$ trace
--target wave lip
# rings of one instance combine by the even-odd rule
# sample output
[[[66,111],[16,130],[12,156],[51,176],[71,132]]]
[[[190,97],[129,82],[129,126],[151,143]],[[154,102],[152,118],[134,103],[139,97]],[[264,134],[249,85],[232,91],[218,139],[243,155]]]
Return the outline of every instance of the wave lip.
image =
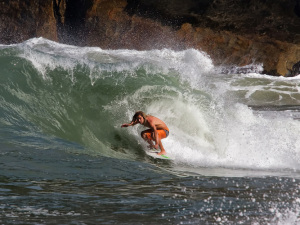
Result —
[[[266,114],[254,108],[263,105],[299,105],[297,83],[297,78],[286,80],[259,75],[248,71],[244,76],[218,73],[209,56],[192,48],[182,51],[175,51],[168,49],[145,51],[123,50],[105,50],[98,48],[85,48],[60,44],[38,37],[17,45],[7,46],[0,51],[5,68],[1,68],[1,125],[18,127],[18,133],[38,130],[46,136],[53,136],[69,142],[73,142],[83,146],[87,154],[94,154],[138,160],[145,146],[139,135],[143,127],[138,126],[128,129],[120,129],[120,124],[130,120],[135,111],[141,110],[158,117],[167,123],[170,129],[170,136],[162,142],[168,152],[174,156],[176,165],[186,165],[190,167],[264,169],[292,169],[299,170],[298,132],[298,121],[284,113],[292,108]]]

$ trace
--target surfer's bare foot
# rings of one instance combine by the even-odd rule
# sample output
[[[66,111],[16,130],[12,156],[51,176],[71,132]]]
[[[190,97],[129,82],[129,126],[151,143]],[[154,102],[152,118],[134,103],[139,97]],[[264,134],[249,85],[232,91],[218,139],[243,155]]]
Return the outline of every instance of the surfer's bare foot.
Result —
[[[166,153],[166,151],[162,151],[158,153],[156,154],[158,155],[165,155]]]

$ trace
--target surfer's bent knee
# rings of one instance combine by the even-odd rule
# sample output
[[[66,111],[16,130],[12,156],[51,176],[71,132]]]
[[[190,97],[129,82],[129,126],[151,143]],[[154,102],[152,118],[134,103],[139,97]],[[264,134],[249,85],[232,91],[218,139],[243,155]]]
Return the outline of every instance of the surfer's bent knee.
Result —
[[[141,133],[141,137],[145,140],[154,140],[152,136],[152,133],[147,131],[142,131]]]
[[[146,131],[142,131],[141,133],[141,137],[145,140],[155,140],[155,137],[154,132],[149,132],[147,129]],[[169,131],[167,130],[157,130],[158,134],[159,141],[160,140],[168,137],[169,133]]]
[[[141,137],[146,140],[147,138],[148,140],[148,134],[147,136],[146,132],[142,131],[144,132],[141,132]]]

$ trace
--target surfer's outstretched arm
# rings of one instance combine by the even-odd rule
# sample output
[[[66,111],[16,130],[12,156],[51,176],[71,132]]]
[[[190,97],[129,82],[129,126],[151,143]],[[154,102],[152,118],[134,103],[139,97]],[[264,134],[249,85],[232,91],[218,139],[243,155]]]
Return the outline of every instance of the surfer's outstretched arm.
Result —
[[[133,126],[137,124],[138,123],[133,121],[130,123],[125,123],[120,126],[123,127]]]

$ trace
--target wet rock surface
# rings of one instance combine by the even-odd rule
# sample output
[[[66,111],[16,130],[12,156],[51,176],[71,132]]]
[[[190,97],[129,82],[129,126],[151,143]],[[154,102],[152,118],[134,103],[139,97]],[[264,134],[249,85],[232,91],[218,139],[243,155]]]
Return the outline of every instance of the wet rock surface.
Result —
[[[249,0],[182,0],[78,0],[2,0],[0,10],[0,43],[5,44],[17,43],[33,37],[43,37],[60,42],[85,46],[98,46],[105,49],[115,49],[122,48],[142,50],[157,48],[170,48],[178,50],[188,48],[193,48],[205,51],[210,55],[216,65],[244,67],[248,65],[263,64],[263,73],[274,75],[283,75],[292,76],[297,75],[297,66],[300,59],[300,0]]]

